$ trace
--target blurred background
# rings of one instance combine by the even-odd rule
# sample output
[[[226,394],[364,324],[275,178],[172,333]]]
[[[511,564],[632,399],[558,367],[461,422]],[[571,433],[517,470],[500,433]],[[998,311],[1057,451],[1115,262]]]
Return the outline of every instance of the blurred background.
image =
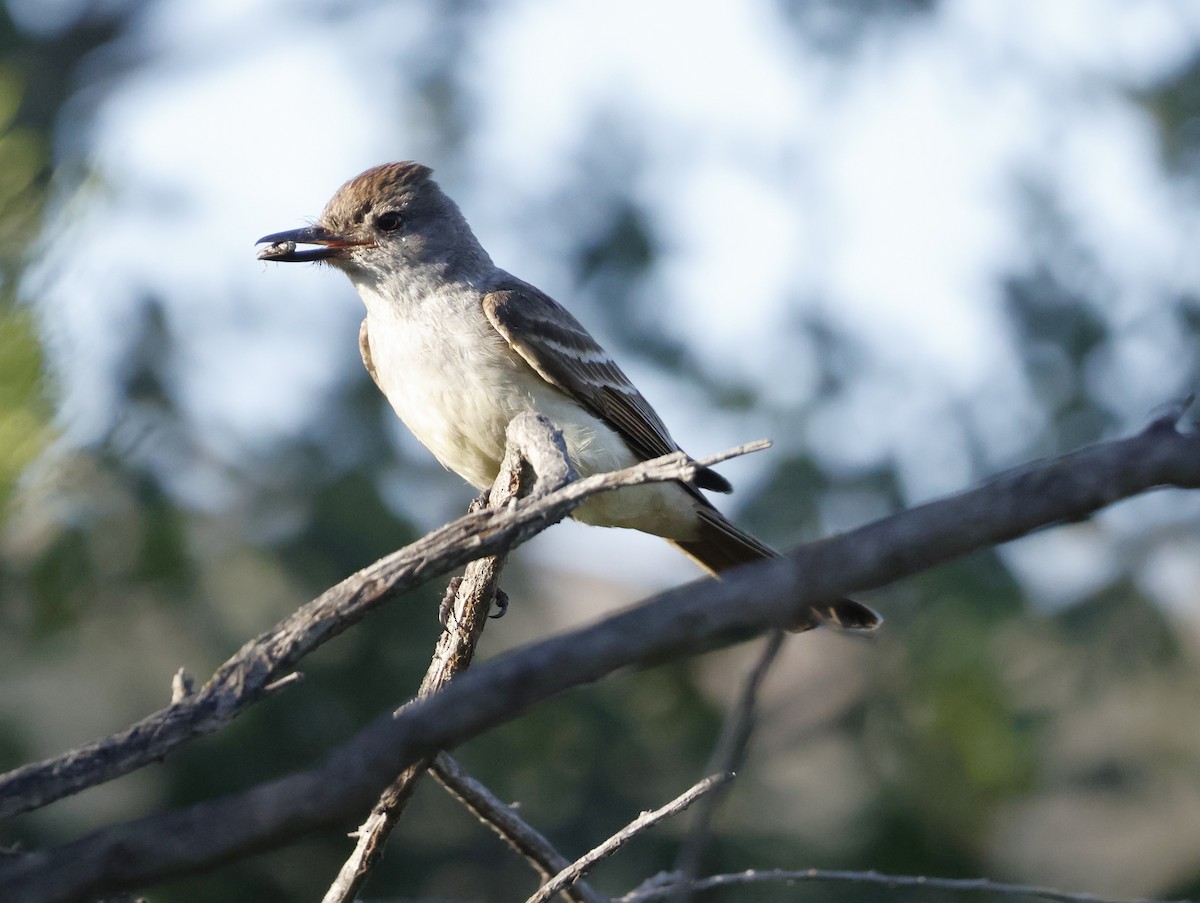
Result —
[[[1029,460],[1137,429],[1158,406],[1197,389],[1200,321],[1200,1],[722,0],[715,2],[263,2],[259,0],[4,0],[0,23],[0,769],[44,757],[117,729],[168,702],[171,674],[182,665],[202,680],[242,644],[345,575],[463,511],[473,493],[406,435],[362,369],[355,341],[362,308],[347,280],[329,269],[256,262],[254,239],[310,221],[341,182],[378,162],[413,158],[432,165],[499,264],[565,302],[613,352],[693,455],[768,435],[775,447],[722,468],[739,490],[721,506],[770,542],[785,546],[850,528]],[[751,756],[722,815],[706,869],[841,867],[1043,883],[1109,895],[1200,896],[1200,495],[1163,491],[874,593],[888,626],[871,642],[817,633],[794,638],[767,686]],[[730,696],[754,653],[748,646],[574,691],[460,750],[466,765],[573,856],[698,779]],[[318,761],[328,748],[413,692],[436,638],[439,584],[404,599],[305,662],[306,681],[155,767],[0,826],[0,844],[51,845],[112,822],[189,804]],[[513,612],[488,628],[486,655],[595,618],[696,574],[665,542],[565,523],[518,551],[505,575]],[[535,886],[527,868],[435,787],[423,787],[368,891],[374,898],[517,900]],[[152,890],[153,901],[316,900],[350,847],[345,828]],[[594,875],[600,888],[620,893],[671,862],[682,820],[637,841]],[[812,884],[799,893],[816,902],[897,898],[895,892]],[[795,889],[758,888],[736,899],[795,899]]]

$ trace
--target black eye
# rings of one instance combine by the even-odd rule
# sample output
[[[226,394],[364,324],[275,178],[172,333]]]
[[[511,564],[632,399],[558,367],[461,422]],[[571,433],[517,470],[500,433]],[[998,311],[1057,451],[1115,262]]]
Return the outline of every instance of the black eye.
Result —
[[[403,224],[403,216],[398,211],[391,210],[382,212],[375,217],[375,223],[376,227],[385,232],[393,232],[401,228]]]

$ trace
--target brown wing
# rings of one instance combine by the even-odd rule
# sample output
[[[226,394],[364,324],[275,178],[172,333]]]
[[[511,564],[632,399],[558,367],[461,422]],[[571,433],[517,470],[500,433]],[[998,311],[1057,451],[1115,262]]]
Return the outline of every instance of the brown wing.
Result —
[[[514,278],[483,297],[483,309],[493,326],[543,379],[562,390],[614,429],[640,458],[648,459],[679,450],[660,418],[607,353],[570,313],[537,289]],[[730,523],[691,486],[686,486],[696,497],[698,536],[693,540],[671,542],[714,573],[778,554],[769,547]],[[882,620],[874,611],[852,600],[844,599],[812,606],[806,619],[792,628],[802,630],[825,624],[858,630],[873,630]],[[696,475],[696,487],[728,492],[732,489],[726,480],[707,468]]]
[[[592,414],[611,426],[639,458],[650,459],[679,450],[659,416],[608,354],[567,310],[539,290],[515,278],[483,297],[483,309],[492,324],[511,346],[543,379],[567,393]],[[716,491],[732,491],[728,481],[706,468],[697,476],[696,485]]]

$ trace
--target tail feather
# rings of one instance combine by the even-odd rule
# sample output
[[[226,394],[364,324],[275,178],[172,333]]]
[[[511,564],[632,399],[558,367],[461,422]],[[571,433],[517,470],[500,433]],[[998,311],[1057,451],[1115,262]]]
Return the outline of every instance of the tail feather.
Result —
[[[777,552],[750,534],[738,528],[706,502],[696,507],[699,518],[699,531],[697,537],[686,540],[670,539],[671,543],[716,576],[729,569],[761,560],[780,557]],[[795,626],[794,630],[804,630],[824,625],[850,630],[873,630],[882,623],[882,617],[869,607],[849,599],[844,598],[830,602],[816,603],[811,607],[809,622]]]

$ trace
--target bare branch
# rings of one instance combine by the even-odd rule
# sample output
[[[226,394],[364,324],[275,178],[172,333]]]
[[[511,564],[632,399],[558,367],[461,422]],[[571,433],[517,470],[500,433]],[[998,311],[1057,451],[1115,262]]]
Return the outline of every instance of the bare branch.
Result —
[[[697,892],[745,884],[776,882],[788,884],[799,882],[843,882],[886,886],[890,888],[911,887],[952,891],[961,891],[1019,897],[1035,897],[1060,903],[1197,903],[1193,900],[1164,901],[1141,898],[1135,899],[1102,897],[1087,893],[1074,893],[1042,887],[995,882],[988,879],[959,879],[883,874],[873,871],[862,872],[814,869],[800,870],[748,870],[743,872],[719,875],[688,882],[687,891]],[[617,899],[617,903],[647,903],[672,896],[680,889],[675,875],[659,875],[639,888]]]
[[[530,645],[477,666],[428,699],[415,702],[398,716],[379,718],[332,752],[323,764],[220,799],[102,830],[64,846],[0,861],[0,898],[40,903],[141,886],[279,844],[319,827],[340,824],[366,808],[401,768],[518,716],[538,702],[627,666],[657,662],[714,647],[799,621],[813,602],[892,582],[959,556],[1058,523],[1081,519],[1112,502],[1162,486],[1200,489],[1200,437],[1156,425],[1136,436],[1093,446],[997,478],[973,490],[900,513],[848,533],[796,549],[786,557],[728,572],[721,581],[710,580],[678,587],[594,625]],[[521,502],[496,517],[550,505],[563,494]],[[496,550],[493,537],[479,541],[481,555]],[[581,480],[561,492],[578,490]]]
[[[612,855],[631,839],[664,819],[683,811],[702,795],[728,783],[733,777],[732,772],[706,777],[669,803],[653,811],[644,812],[622,829],[556,875],[528,899],[527,903],[545,903],[561,890],[581,877],[598,862]]]
[[[784,631],[772,630],[756,662],[746,678],[739,696],[724,723],[717,743],[706,769],[710,773],[739,773],[741,769],[753,729],[754,715],[759,689],[782,647],[785,636]],[[677,903],[683,903],[689,898],[691,889],[689,882],[698,874],[704,849],[710,837],[712,822],[731,785],[726,784],[705,797],[698,806],[690,828],[676,860],[676,873],[681,879],[678,885]]]
[[[503,556],[491,556],[470,563],[462,580],[455,582],[452,614],[440,638],[431,664],[422,682],[418,697],[426,696],[440,688],[459,670],[467,667],[474,653],[475,644],[486,622],[503,562]],[[404,769],[382,794],[367,819],[356,832],[357,841],[354,849],[323,898],[323,903],[352,903],[381,854],[387,839],[405,809],[420,778],[427,770],[433,759],[428,756]],[[506,484],[512,474],[501,474]]]
[[[501,837],[512,849],[534,864],[544,882],[570,866],[570,862],[539,832],[520,818],[512,808],[498,799],[483,785],[472,778],[452,756],[442,752],[435,759],[430,771],[447,790]],[[609,903],[608,898],[596,892],[585,881],[577,881],[572,887],[563,889],[564,893],[585,903]]]
[[[453,581],[453,599],[445,630],[441,633],[430,665],[418,691],[418,698],[428,697],[469,667],[498,587],[506,556],[502,554],[471,561],[462,579]],[[504,507],[529,490],[532,479],[523,476],[530,468],[538,479],[532,490],[544,494],[546,486],[556,487],[576,478],[561,435],[546,419],[527,414],[513,419],[506,432],[506,453],[487,504],[496,510]],[[355,848],[324,897],[322,903],[352,903],[381,854],[383,847],[407,805],[418,782],[434,760],[428,756],[408,767],[388,786],[357,833]]]
[[[372,610],[424,582],[445,575],[478,557],[509,551],[561,519],[589,496],[621,486],[693,478],[698,465],[677,452],[624,470],[560,484],[548,481],[548,487],[558,490],[501,509],[487,509],[464,516],[352,575],[247,644],[223,665],[199,691],[180,696],[172,705],[109,737],[84,745],[56,758],[20,767],[0,776],[0,818],[34,809],[162,758],[179,745],[222,728],[247,707],[262,698],[269,685],[308,654],[366,616]],[[568,479],[571,474],[563,469],[553,479]],[[541,461],[539,467],[554,467]]]

